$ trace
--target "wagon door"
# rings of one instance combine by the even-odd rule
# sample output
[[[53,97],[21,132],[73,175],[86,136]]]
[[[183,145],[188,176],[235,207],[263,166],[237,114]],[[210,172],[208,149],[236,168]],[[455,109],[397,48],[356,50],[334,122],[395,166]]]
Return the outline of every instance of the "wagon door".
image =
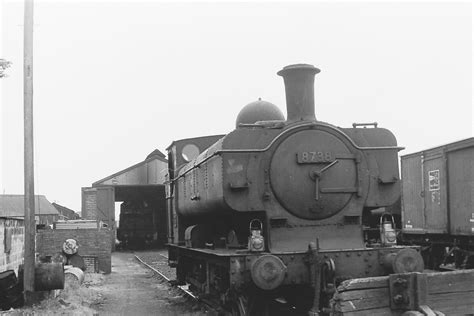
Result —
[[[448,232],[447,201],[447,187],[446,164],[446,159],[443,149],[432,153],[427,154],[422,161],[424,176],[424,207],[425,225],[427,233],[437,234],[446,233]]]
[[[402,229],[404,233],[419,233],[424,231],[424,214],[423,207],[424,209],[423,192],[423,178],[421,170],[422,162],[421,155],[416,155],[412,156],[404,156],[401,160],[402,186]]]
[[[470,147],[448,153],[449,187],[450,233],[457,235],[474,235],[474,147]]]

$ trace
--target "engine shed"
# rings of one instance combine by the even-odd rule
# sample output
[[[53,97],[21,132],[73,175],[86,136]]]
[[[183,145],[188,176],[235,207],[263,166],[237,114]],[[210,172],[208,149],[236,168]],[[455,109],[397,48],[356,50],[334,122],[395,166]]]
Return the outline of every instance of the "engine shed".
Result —
[[[118,238],[122,243],[133,248],[141,248],[145,246],[163,246],[166,242],[166,213],[165,190],[164,185],[168,162],[163,153],[157,149],[152,152],[142,161],[95,182],[89,187],[82,187],[82,218],[91,219],[104,222],[113,232],[112,249],[115,249],[115,239]],[[121,202],[119,214],[116,202]]]

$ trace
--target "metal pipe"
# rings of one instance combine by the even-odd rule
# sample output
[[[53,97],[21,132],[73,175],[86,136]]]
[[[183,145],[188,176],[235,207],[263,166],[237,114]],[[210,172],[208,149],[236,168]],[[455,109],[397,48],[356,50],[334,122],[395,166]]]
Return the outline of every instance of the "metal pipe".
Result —
[[[317,239],[316,242],[310,242],[308,246],[308,260],[310,276],[310,282],[314,290],[313,303],[311,308],[308,312],[308,316],[319,316],[320,314],[321,285],[321,272],[322,258],[319,252],[319,239]]]
[[[312,65],[306,64],[297,64],[291,65],[285,67],[276,74],[284,78],[287,106],[287,122],[304,121],[315,121],[316,119],[315,115],[314,92],[314,78],[316,74],[320,72],[320,69],[316,68]]]

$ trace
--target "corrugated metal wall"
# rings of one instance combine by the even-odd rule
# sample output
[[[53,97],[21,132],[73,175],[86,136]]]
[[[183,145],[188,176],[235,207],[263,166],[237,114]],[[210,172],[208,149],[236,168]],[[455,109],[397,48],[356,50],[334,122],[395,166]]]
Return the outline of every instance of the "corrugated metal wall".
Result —
[[[24,219],[17,219],[0,217],[0,272],[12,269],[18,273],[18,266],[24,262],[24,238],[25,234],[24,227]]]

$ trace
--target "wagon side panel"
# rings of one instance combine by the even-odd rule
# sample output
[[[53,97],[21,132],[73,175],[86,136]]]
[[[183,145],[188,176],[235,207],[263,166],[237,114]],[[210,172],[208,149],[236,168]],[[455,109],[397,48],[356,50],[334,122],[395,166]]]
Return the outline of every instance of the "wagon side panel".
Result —
[[[474,146],[470,147],[448,153],[449,189],[450,230],[452,234],[459,235],[465,235],[470,236],[474,235]]]

